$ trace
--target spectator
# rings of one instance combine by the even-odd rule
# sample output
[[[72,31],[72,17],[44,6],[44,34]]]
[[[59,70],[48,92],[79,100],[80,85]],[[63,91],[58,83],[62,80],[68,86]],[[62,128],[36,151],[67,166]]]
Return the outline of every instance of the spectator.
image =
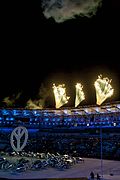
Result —
[[[94,175],[93,171],[91,171],[90,176],[92,180],[94,180]]]
[[[97,172],[97,180],[100,180],[100,176]]]

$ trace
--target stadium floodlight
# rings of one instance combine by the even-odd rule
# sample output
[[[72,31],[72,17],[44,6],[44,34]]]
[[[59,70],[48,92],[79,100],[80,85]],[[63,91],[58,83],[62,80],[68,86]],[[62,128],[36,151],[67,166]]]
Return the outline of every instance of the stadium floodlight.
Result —
[[[81,83],[77,83],[75,87],[76,87],[76,94],[75,103],[75,107],[77,107],[80,103],[82,101],[86,98],[85,97],[84,93],[82,89],[83,89],[83,85],[82,87]]]
[[[98,77],[98,78],[95,82],[94,84],[96,92],[96,96],[97,102],[95,102],[99,105],[101,105],[105,100],[113,95],[114,90],[111,85],[110,82],[111,84],[111,80],[110,80],[106,77],[107,78],[102,78],[102,75],[101,75],[99,76]]]
[[[66,96],[66,91],[65,84],[60,85],[56,86],[57,85],[53,84],[53,90],[55,98],[56,108],[59,108],[65,104],[68,103],[68,99],[71,97]]]

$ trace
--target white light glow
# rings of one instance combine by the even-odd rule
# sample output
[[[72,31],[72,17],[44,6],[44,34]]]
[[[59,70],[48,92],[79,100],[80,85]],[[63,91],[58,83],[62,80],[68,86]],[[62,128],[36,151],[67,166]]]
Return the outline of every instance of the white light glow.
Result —
[[[57,85],[53,84],[53,90],[55,98],[56,106],[56,108],[59,108],[65,104],[68,103],[68,99],[71,97],[66,96],[66,89],[64,84],[56,86]]]
[[[106,77],[107,78],[102,78],[102,75],[101,75],[99,76],[98,77],[98,78],[95,82],[94,84],[96,92],[96,96],[97,102],[95,102],[99,105],[101,105],[105,100],[113,95],[114,90],[111,85],[110,82],[111,84],[111,80],[110,80]]]
[[[77,107],[80,103],[82,101],[86,98],[85,97],[84,93],[82,89],[83,89],[83,86],[79,83],[77,83],[75,87],[76,87],[76,94],[75,103],[75,107]]]

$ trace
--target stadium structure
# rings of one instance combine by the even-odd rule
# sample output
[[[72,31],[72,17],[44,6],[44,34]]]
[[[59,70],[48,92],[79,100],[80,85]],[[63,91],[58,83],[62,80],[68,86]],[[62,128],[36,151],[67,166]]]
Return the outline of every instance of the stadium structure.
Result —
[[[0,153],[9,159],[12,157],[5,154],[13,153],[13,150],[10,144],[10,138],[11,134],[15,128],[21,126],[25,127],[28,131],[28,140],[24,150],[20,153],[24,152],[31,156],[32,152],[37,153],[51,153],[70,154],[73,156],[80,156],[84,158],[94,158],[101,159],[101,151],[102,153],[102,158],[111,160],[120,160],[120,146],[119,142],[120,138],[120,101],[111,103],[107,103],[100,106],[99,105],[79,106],[78,108],[62,107],[58,109],[33,109],[1,108],[0,111]],[[97,171],[101,172],[101,176],[103,174],[102,163],[102,159],[101,160],[101,171],[100,169],[100,165]],[[18,161],[17,158],[21,158],[18,155],[13,158],[16,158],[16,162]],[[100,150],[102,146],[102,151]],[[2,175],[5,177],[7,175]]]
[[[36,129],[53,128],[61,128],[63,127],[68,129],[94,128],[98,128],[100,127],[105,128],[120,127],[120,102],[115,102],[113,103],[109,103],[99,106],[92,105],[90,106],[81,106],[78,108],[69,108],[49,109],[41,109],[43,110],[35,109],[14,109],[10,108],[8,109],[4,108],[0,109],[0,128],[3,128],[5,131],[7,127],[11,128],[15,127],[19,125],[23,125],[28,128]]]
[[[120,137],[120,102],[118,101],[113,103],[107,103],[100,106],[96,105],[84,106],[79,106],[79,108],[61,107],[63,108],[55,109],[8,109],[4,108],[0,109],[0,151],[4,151],[8,152],[13,150],[10,145],[10,137],[13,130],[17,127],[22,126],[27,128],[29,137],[27,144],[24,149],[25,151],[46,152],[54,152],[65,153],[69,151],[70,153],[77,152],[83,156],[92,157],[96,157],[100,158],[100,147],[101,135],[100,133],[102,128],[103,148],[108,149],[105,151],[104,149],[105,156],[103,157],[107,158],[116,159],[114,158],[120,159],[120,147],[119,143]],[[113,158],[113,152],[115,156]],[[89,147],[88,149],[87,144]]]

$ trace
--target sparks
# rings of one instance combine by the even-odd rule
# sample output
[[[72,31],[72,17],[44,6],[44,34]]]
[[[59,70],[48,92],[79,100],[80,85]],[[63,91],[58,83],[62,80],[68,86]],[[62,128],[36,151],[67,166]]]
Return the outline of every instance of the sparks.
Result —
[[[95,82],[94,84],[96,92],[97,104],[100,105],[108,98],[112,96],[114,91],[114,90],[111,85],[112,84],[110,84],[112,80],[110,80],[106,77],[107,78],[102,78],[102,75],[101,75],[99,76],[98,77],[98,78]]]
[[[66,94],[66,89],[64,84],[56,86],[57,85],[53,84],[53,90],[55,98],[56,106],[56,108],[59,108],[65,104],[68,103],[68,99],[71,97],[67,97]]]
[[[80,103],[82,101],[86,98],[85,97],[84,93],[82,89],[83,89],[83,86],[79,83],[77,83],[75,87],[76,87],[76,94],[75,103],[75,107],[77,107]]]

